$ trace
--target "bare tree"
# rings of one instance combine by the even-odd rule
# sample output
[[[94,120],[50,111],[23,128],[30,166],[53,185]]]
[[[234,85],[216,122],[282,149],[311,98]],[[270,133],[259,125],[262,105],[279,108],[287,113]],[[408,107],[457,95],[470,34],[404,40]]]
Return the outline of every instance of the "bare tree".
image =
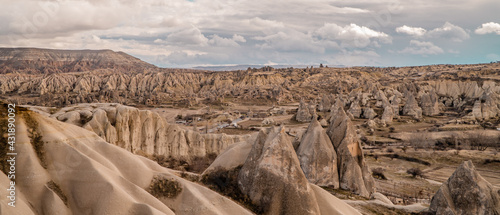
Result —
[[[495,147],[493,146],[497,145],[496,138],[490,137],[489,138],[486,132],[487,131],[482,130],[472,133],[468,139],[471,149],[475,150],[484,151],[489,147]]]
[[[411,135],[409,142],[410,144],[414,149],[416,152],[418,149],[425,148],[431,148],[431,147],[434,142],[434,140],[432,140],[431,136],[428,132],[424,132],[422,133],[418,133]]]

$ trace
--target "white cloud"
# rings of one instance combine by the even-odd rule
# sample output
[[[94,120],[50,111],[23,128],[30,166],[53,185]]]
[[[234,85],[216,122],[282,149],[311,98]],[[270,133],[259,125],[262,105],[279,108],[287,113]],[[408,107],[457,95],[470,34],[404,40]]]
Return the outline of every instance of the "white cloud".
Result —
[[[246,42],[246,40],[241,36],[236,34],[231,38],[224,38],[217,35],[213,35],[211,39],[207,42],[211,45],[222,47],[239,47],[239,44],[236,42]]]
[[[433,29],[427,33],[427,36],[431,38],[443,38],[450,39],[456,42],[461,42],[469,38],[470,37],[468,33],[462,28],[458,26],[452,24],[448,22],[446,22],[442,27]]]
[[[404,53],[420,55],[425,55],[423,56],[430,55],[435,55],[444,53],[443,49],[437,46],[430,42],[424,42],[416,40],[411,40],[410,42],[410,46],[398,52],[400,53]]]
[[[234,40],[232,41],[238,42],[242,42],[242,43],[246,42],[246,40],[243,36],[236,34],[234,34],[232,38]]]
[[[408,34],[413,40],[433,42],[425,45],[414,42],[406,49],[405,53],[440,53],[441,47],[444,55],[458,55],[463,59],[475,52],[464,51],[464,47],[473,47],[494,54],[494,48],[481,46],[476,40],[470,40],[471,45],[457,46],[442,41],[466,41],[471,33],[466,29],[475,29],[476,34],[499,33],[497,23],[490,22],[479,26],[483,22],[480,17],[496,17],[492,7],[496,0],[467,1],[451,4],[449,0],[444,1],[422,0],[422,4],[391,0],[370,1],[364,0],[345,1],[317,0],[312,1],[290,0],[286,2],[262,0],[195,0],[42,0],[38,1],[28,0],[0,0],[0,46],[16,47],[23,46],[70,49],[111,49],[136,55],[146,60],[157,59],[156,63],[166,65],[173,63],[164,56],[176,57],[176,65],[198,63],[210,64],[223,63],[264,63],[269,61],[279,63],[311,63],[324,62],[333,56],[341,56],[343,62],[361,62],[361,55],[366,63],[370,57],[377,59],[375,55],[366,55],[371,52],[380,54],[390,66],[397,52],[385,52],[384,49],[405,50],[405,44],[398,42],[391,46],[393,38],[387,32],[395,33]],[[427,27],[431,23],[441,23],[444,16],[451,22],[440,26]],[[483,37],[487,39],[495,41],[490,37]],[[420,60],[407,60],[415,62]]]
[[[316,41],[314,41],[311,35],[307,34],[297,31],[291,30],[287,30],[286,33],[282,31],[278,32],[278,33],[265,36],[257,36],[252,39],[259,41],[263,41],[265,43],[256,45],[262,49],[273,49],[281,51],[302,51],[318,53],[325,53],[325,48],[321,44]]]
[[[404,25],[395,29],[397,33],[402,33],[407,34],[413,36],[420,37],[424,35],[427,31],[425,29],[418,27],[410,27],[406,25]]]
[[[454,25],[448,22],[447,22],[442,26],[429,31],[423,28],[419,27],[411,27],[406,25],[396,28],[396,33],[402,33],[407,34],[414,37],[423,38],[421,37],[430,38],[439,38],[450,39],[455,42],[461,42],[469,38],[470,38],[469,33],[461,27]]]
[[[484,34],[495,33],[498,35],[500,35],[500,24],[493,22],[488,22],[490,23],[486,23],[482,24],[482,26],[477,28],[475,31],[476,34]]]
[[[176,32],[172,33],[167,36],[167,41],[171,43],[177,44],[192,45],[199,45],[203,46],[206,45],[209,40],[201,33],[200,29],[197,28],[193,26],[190,28],[186,29]]]
[[[343,27],[333,23],[326,23],[324,26],[316,30],[314,34],[321,39],[326,40],[340,41],[343,46],[358,47],[360,48],[368,46],[371,44],[376,46],[377,44],[371,39],[376,39],[383,43],[392,43],[392,38],[388,35],[382,32],[375,31],[367,27],[354,24],[347,25]]]

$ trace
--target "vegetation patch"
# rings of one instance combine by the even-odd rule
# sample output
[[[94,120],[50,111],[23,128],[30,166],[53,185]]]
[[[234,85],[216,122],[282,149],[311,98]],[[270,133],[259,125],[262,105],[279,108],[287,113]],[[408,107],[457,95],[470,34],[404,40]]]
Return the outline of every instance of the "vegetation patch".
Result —
[[[421,215],[421,213],[416,213],[410,212],[400,209],[398,209],[377,204],[364,204],[366,205],[361,204],[352,205],[352,206],[359,210],[362,214],[366,214],[385,215]]]
[[[406,171],[407,173],[407,174],[413,175],[411,176],[414,178],[418,176],[422,178],[423,178],[424,174],[423,176],[423,171],[421,169],[417,168],[411,168]]]
[[[238,186],[238,176],[241,169],[243,165],[241,165],[231,170],[227,170],[220,167],[216,168],[215,170],[208,174],[203,176],[201,182],[209,188],[223,195],[232,199],[253,212],[257,214],[261,214],[264,212],[262,207],[257,205],[252,202],[248,195],[242,193]]]
[[[340,199],[349,200],[368,200],[370,199],[356,194],[348,190],[338,189],[328,186],[322,186],[323,189],[327,191],[331,194]]]
[[[41,166],[46,169],[47,169],[47,165],[45,155],[45,151],[44,144],[46,144],[42,141],[42,137],[37,130],[38,130],[38,123],[35,118],[34,120],[33,113],[29,111],[26,111],[22,113],[25,123],[28,128],[28,136],[30,137],[30,141],[40,161]]]
[[[393,154],[385,154],[384,156],[388,157],[392,159],[398,159],[403,160],[420,164],[424,165],[429,166],[432,164],[428,162],[417,158],[404,156],[400,155],[396,153],[391,153]]]
[[[148,155],[141,151],[138,151],[136,154],[146,157],[156,162],[160,165],[164,167],[172,169],[181,171],[185,171],[197,173],[201,173],[211,165],[217,156],[218,155],[214,153],[210,153],[203,157],[196,157],[190,161],[183,159],[176,159],[169,156],[169,157],[161,155]]]
[[[495,163],[500,163],[500,160],[494,159],[485,159],[484,164]]]
[[[7,140],[8,122],[8,118],[7,114],[8,114],[7,108],[7,104],[2,103],[0,106],[0,144],[0,167],[3,173],[7,174],[8,176],[9,168],[10,167],[7,161],[8,143],[7,145],[8,139]]]
[[[382,168],[378,167],[379,168],[373,168],[372,171],[372,176],[378,179],[383,180],[387,180],[386,176],[384,175],[384,171],[386,171]]]
[[[46,186],[59,196],[59,197],[64,203],[67,207],[68,203],[67,196],[65,195],[61,189],[55,182],[51,180],[52,181],[47,182]]]
[[[147,191],[151,194],[157,198],[163,197],[170,198],[174,198],[178,196],[182,191],[182,186],[179,182],[172,178],[168,178],[165,176],[161,175],[157,175],[155,176],[154,176],[150,185]]]

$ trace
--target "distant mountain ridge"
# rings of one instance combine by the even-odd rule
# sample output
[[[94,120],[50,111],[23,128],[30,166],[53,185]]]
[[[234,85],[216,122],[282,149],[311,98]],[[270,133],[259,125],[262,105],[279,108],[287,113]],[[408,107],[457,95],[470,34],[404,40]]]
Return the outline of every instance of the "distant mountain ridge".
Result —
[[[72,72],[82,72],[105,69],[111,69],[114,71],[129,73],[141,72],[159,68],[155,66],[123,52],[117,52],[110,50],[61,50],[33,48],[0,48],[0,74],[12,73],[37,74],[67,73]]]
[[[313,66],[314,67],[319,67],[319,65],[274,65],[254,64],[245,64],[241,65],[231,65],[211,66],[201,66],[193,67],[193,69],[200,70],[221,71],[230,71],[241,70],[245,70],[249,68],[261,68],[267,66],[268,66],[272,67],[276,69],[293,67],[294,68],[304,68]],[[346,67],[343,65],[334,65],[328,67],[334,67],[339,68]]]

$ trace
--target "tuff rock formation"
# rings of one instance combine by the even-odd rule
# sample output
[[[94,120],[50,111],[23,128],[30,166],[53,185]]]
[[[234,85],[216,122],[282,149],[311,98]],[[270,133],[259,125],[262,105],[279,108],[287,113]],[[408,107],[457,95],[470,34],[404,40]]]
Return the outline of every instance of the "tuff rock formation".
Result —
[[[360,108],[359,102],[360,101],[356,100],[355,101],[351,103],[350,109],[347,111],[349,112],[356,118],[360,118],[362,111],[361,106]]]
[[[377,115],[377,114],[372,108],[366,107],[363,111],[363,115],[365,119],[374,119]]]
[[[28,111],[18,110],[16,124],[16,166],[21,168],[17,168],[15,181],[16,189],[16,207],[7,206],[6,201],[2,200],[0,206],[2,214],[147,214],[214,214],[251,214],[253,213],[227,198],[196,183],[191,182],[175,175],[173,171],[163,167],[152,161],[141,156],[135,155],[117,146],[110,144],[91,131]],[[5,173],[0,173],[0,186],[9,187],[10,180]],[[1,189],[0,193],[3,197],[8,195],[6,189]],[[165,183],[170,186],[162,187]]]
[[[339,188],[339,181],[337,167],[337,156],[330,139],[320,124],[316,119],[313,119],[304,135],[297,150],[297,155],[300,162],[300,165],[308,181],[319,186],[331,186],[335,188]]]
[[[463,215],[467,214],[490,215],[500,214],[500,191],[494,187],[488,182],[476,171],[472,161],[464,161],[457,169],[439,189],[432,199],[429,210],[438,215]]]
[[[356,210],[316,185],[309,183],[301,169],[299,161],[289,138],[285,132],[283,127],[280,128],[275,127],[261,131],[251,149],[244,164],[239,172],[238,181],[238,185],[242,192],[250,197],[253,203],[260,206],[265,214],[325,214],[323,215],[360,214]],[[229,153],[224,152],[225,157],[232,157]],[[233,154],[237,151],[232,150]]]
[[[403,108],[403,115],[405,115],[413,117],[415,119],[421,119],[422,117],[422,109],[419,107],[417,102],[413,94],[410,93],[410,94],[406,103],[404,107]]]
[[[219,134],[201,134],[195,131],[181,129],[176,125],[170,124],[156,113],[147,110],[143,110],[118,104],[81,104],[77,106],[64,108],[55,113],[51,116],[61,121],[80,126],[95,133],[110,143],[121,147],[133,153],[140,153],[150,155],[160,155],[177,159],[183,159],[189,161],[196,157],[203,157],[209,154],[219,154],[228,146],[248,138],[248,136]]]
[[[395,111],[394,111],[392,106],[391,105],[387,105],[384,107],[384,111],[381,117],[381,121],[385,124],[391,124],[393,120]]]
[[[238,179],[238,183],[242,192],[250,197],[253,203],[260,204],[266,214],[319,214],[319,207],[315,201],[314,194],[305,176],[300,167],[300,163],[293,148],[291,141],[285,132],[283,127],[279,128],[275,127],[266,132],[262,131],[259,135],[248,156],[246,161],[241,170]]]
[[[439,104],[437,96],[434,92],[429,92],[431,93],[426,93],[422,95],[421,100],[421,104],[422,114],[426,116],[434,116],[439,114],[440,112]]]
[[[313,114],[310,109],[308,104],[307,104],[302,100],[301,100],[295,116],[295,119],[299,122],[310,122],[312,118]]]
[[[364,160],[363,152],[360,145],[360,141],[353,126],[351,121],[346,114],[342,107],[339,107],[332,119],[330,125],[327,130],[327,133],[330,138],[337,153],[340,188],[347,190],[350,190],[362,196],[368,197],[375,191],[374,181]]]

